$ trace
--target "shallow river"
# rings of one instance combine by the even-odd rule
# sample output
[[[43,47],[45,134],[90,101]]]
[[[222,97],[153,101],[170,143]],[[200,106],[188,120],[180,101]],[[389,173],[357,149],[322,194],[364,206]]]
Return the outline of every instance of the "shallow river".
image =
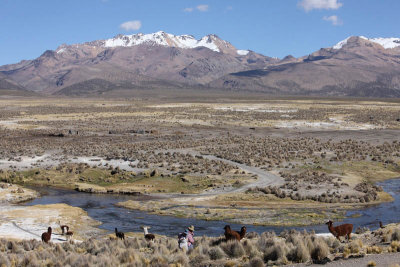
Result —
[[[126,232],[136,232],[141,231],[140,226],[143,225],[151,226],[151,232],[170,236],[174,236],[185,229],[190,224],[195,226],[197,236],[205,235],[212,236],[217,236],[223,233],[223,228],[225,224],[230,224],[233,229],[239,230],[241,225],[224,222],[225,221],[206,221],[193,219],[177,218],[169,216],[159,216],[115,206],[114,204],[131,199],[142,200],[147,197],[139,197],[122,195],[104,194],[95,194],[83,193],[70,190],[57,189],[46,187],[34,187],[34,189],[42,193],[41,197],[24,204],[26,205],[65,203],[72,206],[79,207],[87,211],[88,215],[103,223],[98,227],[111,231],[116,227],[120,230]],[[391,179],[379,184],[390,194],[396,199],[392,202],[379,205],[370,206],[360,210],[348,212],[348,215],[359,214],[361,217],[353,218],[348,218],[343,222],[349,222],[354,224],[354,229],[360,226],[365,226],[373,229],[377,228],[379,219],[385,224],[393,222],[398,222],[400,217],[400,179]],[[272,227],[247,225],[248,232],[252,231],[261,232],[273,230],[278,233],[285,229],[284,227]],[[299,230],[305,229],[320,232],[327,232],[327,226],[323,224],[304,227],[292,227]]]

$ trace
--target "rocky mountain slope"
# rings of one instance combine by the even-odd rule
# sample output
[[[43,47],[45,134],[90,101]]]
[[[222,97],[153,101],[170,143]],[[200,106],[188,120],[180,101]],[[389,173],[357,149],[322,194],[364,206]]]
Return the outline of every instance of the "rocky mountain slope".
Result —
[[[82,44],[70,45],[62,45],[54,51],[48,50],[35,60],[23,61],[17,64],[0,66],[0,72],[32,91],[50,94],[84,94],[86,89],[90,92],[97,92],[116,88],[123,89],[151,87],[162,88],[166,86],[184,87],[191,86],[202,86],[229,73],[262,68],[279,60],[244,50],[238,50],[228,42],[221,39],[215,35],[209,35],[197,40],[192,36],[186,35],[177,36],[162,32],[150,34],[119,35],[111,39],[95,41]],[[79,90],[82,84],[85,90]]]
[[[324,48],[298,60],[291,58],[282,61],[278,64],[261,69],[232,73],[210,83],[211,87],[239,90],[243,89],[266,92],[274,94],[284,94],[305,95],[310,94],[317,95],[385,97],[400,97],[400,38],[370,38],[352,36],[330,48]]]
[[[350,37],[329,48],[323,48],[305,57],[297,58],[289,55],[281,60],[265,56],[246,50],[239,50],[231,44],[215,35],[208,35],[198,40],[188,34],[178,36],[162,32],[149,34],[118,35],[113,38],[72,45],[62,45],[55,50],[47,50],[35,60],[25,60],[15,64],[0,66],[0,85],[4,87],[24,89],[44,94],[94,96],[115,92],[129,92],[135,89],[205,89],[239,91],[253,91],[274,94],[297,95],[392,97],[400,97],[400,38],[376,38],[370,39],[360,36]]]
[[[7,77],[7,76],[1,73],[0,74],[0,96],[31,96],[35,95],[35,93],[27,90],[20,85],[15,82]]]

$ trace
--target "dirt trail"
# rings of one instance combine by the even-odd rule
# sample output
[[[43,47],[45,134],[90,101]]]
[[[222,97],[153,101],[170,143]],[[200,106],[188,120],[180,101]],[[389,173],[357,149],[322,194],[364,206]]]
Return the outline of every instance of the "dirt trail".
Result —
[[[244,164],[236,163],[236,162],[224,159],[211,155],[201,155],[205,158],[212,160],[216,160],[224,162],[234,166],[236,166],[245,171],[249,173],[255,174],[258,178],[256,182],[248,184],[245,185],[239,188],[233,190],[230,192],[241,192],[245,191],[249,188],[256,187],[265,187],[271,185],[278,185],[283,183],[283,179],[280,177],[275,175],[270,172],[266,171],[256,167],[249,166]]]
[[[272,185],[279,185],[283,184],[283,179],[280,177],[270,172],[264,170],[260,168],[250,166],[225,159],[212,155],[204,155],[197,151],[190,149],[170,149],[168,150],[160,150],[155,152],[168,152],[173,153],[175,152],[185,154],[189,154],[193,156],[200,156],[207,159],[211,160],[220,161],[237,167],[249,173],[256,175],[258,177],[256,181],[245,185],[238,188],[231,187],[225,188],[219,188],[213,189],[203,193],[198,194],[176,195],[180,197],[191,197],[195,196],[199,197],[204,196],[212,196],[231,193],[236,193],[243,192],[250,188],[259,187],[264,187]],[[164,194],[170,196],[172,194]]]

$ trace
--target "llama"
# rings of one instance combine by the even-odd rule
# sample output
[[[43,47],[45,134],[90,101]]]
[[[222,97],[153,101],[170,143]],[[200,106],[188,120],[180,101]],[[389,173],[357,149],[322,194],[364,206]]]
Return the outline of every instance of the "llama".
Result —
[[[72,231],[68,231],[67,230],[66,235],[67,240],[70,240],[72,238],[73,234],[73,232]]]
[[[240,241],[240,234],[238,232],[234,231],[232,231],[229,225],[226,225],[224,228],[225,232],[224,233],[226,240],[226,241],[231,240],[235,240]]]
[[[329,231],[340,241],[340,236],[346,236],[348,241],[349,242],[351,238],[351,234],[353,229],[353,224],[345,224],[334,227],[333,228],[333,223],[332,221],[328,221],[327,223]]]
[[[246,226],[242,226],[240,232],[239,231],[240,239],[240,240],[244,238],[246,234],[247,229]]]
[[[43,233],[42,232],[41,239],[42,241],[46,243],[48,243],[50,241],[52,232],[52,228],[50,227],[48,227],[48,231]]]
[[[69,226],[65,225],[61,225],[60,227],[62,231],[62,235],[63,235],[69,231]]]
[[[144,236],[147,241],[154,241],[155,237],[155,235],[154,234],[150,234],[148,233],[148,229],[152,228],[150,227],[144,226],[140,227],[144,230]]]
[[[125,236],[123,232],[118,232],[117,228],[115,228],[115,231],[116,237],[122,239],[120,240],[125,239]]]
[[[67,225],[61,225],[61,222],[59,221],[58,220],[62,233],[63,236],[65,233],[69,231],[69,226]]]

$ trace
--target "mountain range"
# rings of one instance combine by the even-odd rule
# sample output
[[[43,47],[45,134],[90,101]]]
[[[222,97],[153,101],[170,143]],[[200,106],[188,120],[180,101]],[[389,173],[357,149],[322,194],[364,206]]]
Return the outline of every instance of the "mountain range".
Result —
[[[377,38],[371,39],[361,36],[352,36],[329,48],[323,48],[309,55],[298,58],[288,56],[282,59],[270,57],[248,50],[239,50],[231,44],[215,35],[208,35],[198,40],[190,35],[177,36],[163,32],[157,32],[150,34],[118,35],[110,39],[93,41],[81,44],[61,45],[55,50],[47,50],[39,57],[33,60],[24,60],[16,64],[0,66],[0,92],[50,95],[87,96],[114,95],[121,92],[128,93],[136,89],[147,90],[191,89],[196,90],[204,89],[230,91],[251,91],[279,95],[361,96],[370,97],[400,97],[400,38]]]

